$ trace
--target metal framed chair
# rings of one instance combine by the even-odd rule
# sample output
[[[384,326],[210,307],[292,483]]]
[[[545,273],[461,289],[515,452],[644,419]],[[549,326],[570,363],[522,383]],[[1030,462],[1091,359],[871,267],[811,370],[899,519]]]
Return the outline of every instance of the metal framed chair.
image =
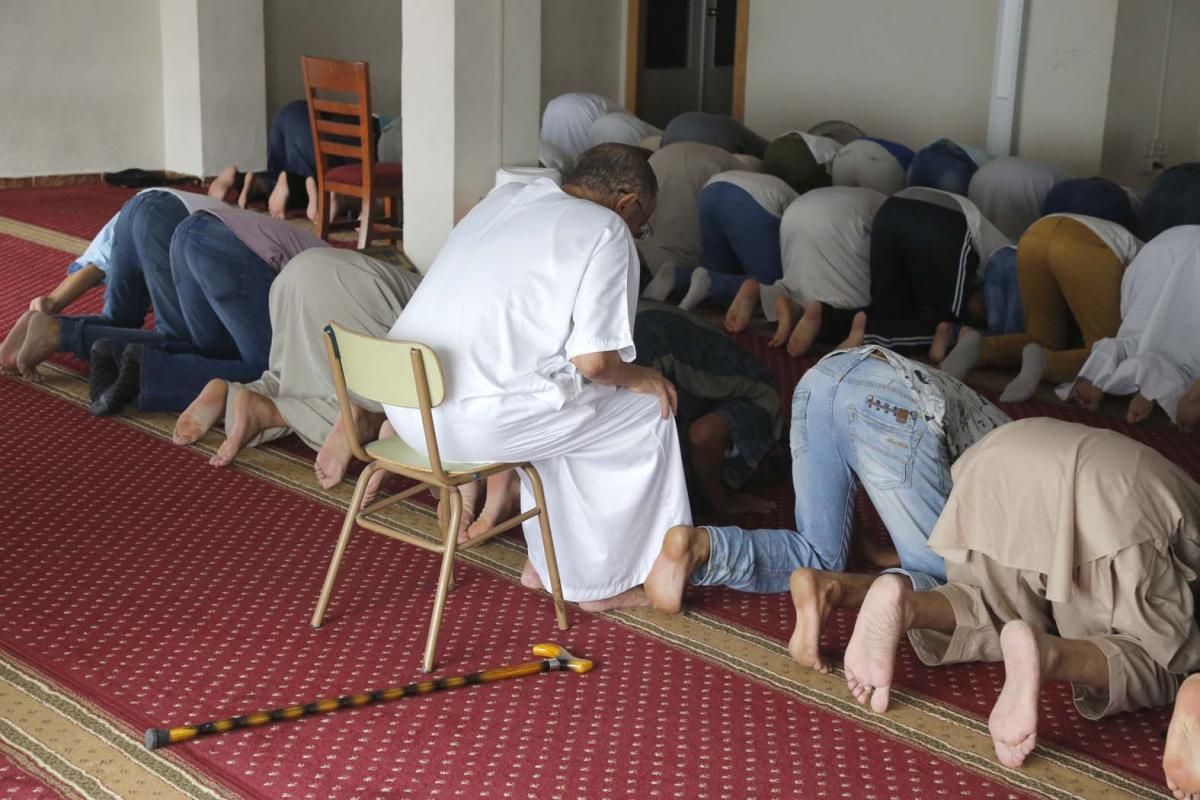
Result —
[[[561,589],[542,481],[537,471],[530,463],[448,463],[441,460],[431,411],[445,399],[445,381],[439,358],[428,346],[415,342],[382,339],[352,332],[332,322],[325,327],[326,346],[347,439],[354,457],[368,463],[358,479],[311,623],[320,628],[336,581],[338,569],[356,524],[368,530],[443,555],[422,668],[426,672],[432,671],[445,600],[453,582],[453,560],[458,551],[472,548],[534,517],[539,517],[558,628],[565,631],[569,626]],[[509,469],[520,469],[530,478],[536,506],[498,524],[462,545],[456,540],[463,507],[459,487]],[[359,441],[353,421],[349,392],[366,399],[395,406],[419,409],[423,420],[427,457],[396,436],[364,445]],[[450,510],[438,543],[394,529],[368,517],[425,489],[436,489],[440,500]],[[380,469],[416,480],[418,485],[362,507],[369,477]]]

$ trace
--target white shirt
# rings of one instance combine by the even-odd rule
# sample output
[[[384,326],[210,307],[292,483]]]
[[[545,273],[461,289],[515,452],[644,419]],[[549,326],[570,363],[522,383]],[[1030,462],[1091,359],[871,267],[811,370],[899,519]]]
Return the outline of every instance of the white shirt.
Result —
[[[552,408],[560,408],[579,394],[583,380],[569,359],[587,353],[617,351],[625,362],[634,360],[633,329],[639,264],[629,227],[616,213],[597,204],[568,195],[552,181],[543,177],[529,184],[509,184],[495,189],[456,226],[408,306],[389,333],[388,338],[423,342],[439,353],[449,379],[447,399],[462,406],[485,400],[518,413],[533,398]]]
[[[652,136],[661,136],[662,131],[628,112],[621,110],[608,113],[595,120],[589,128],[589,147],[607,143],[619,143],[634,146],[641,146],[644,140]]]
[[[607,113],[623,110],[621,106],[613,100],[598,94],[578,93],[567,93],[551,99],[543,112],[540,138],[561,150],[573,165],[575,159],[591,146],[590,131],[592,124]]]
[[[800,195],[783,180],[773,175],[745,170],[731,170],[716,174],[705,183],[705,188],[714,184],[724,182],[738,187],[751,196],[759,206],[774,217],[780,218],[788,206]]]

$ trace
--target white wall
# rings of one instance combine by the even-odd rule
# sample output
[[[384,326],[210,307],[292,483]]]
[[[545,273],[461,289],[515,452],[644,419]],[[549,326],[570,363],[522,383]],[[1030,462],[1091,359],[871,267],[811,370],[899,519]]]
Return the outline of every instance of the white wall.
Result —
[[[942,135],[982,147],[986,137],[997,15],[997,0],[905,0],[898,2],[867,0],[752,0],[750,7],[745,122],[767,138],[795,128],[803,129],[826,118],[844,119],[862,127],[869,134],[895,140],[917,149]]]
[[[561,94],[574,91],[598,93],[610,97],[620,103],[624,102],[625,43],[626,31],[626,0],[542,0],[541,21],[541,103],[543,108],[548,101]]]
[[[163,114],[162,166],[184,174],[203,175],[203,136],[200,76],[199,8],[195,2],[176,2],[172,0],[162,0],[159,11],[162,58],[162,84],[160,88]]]
[[[1166,0],[1120,0],[1103,148],[1103,171],[1106,176],[1130,186],[1145,189],[1157,174],[1149,171],[1145,154],[1147,143],[1154,138],[1160,84],[1163,89],[1162,115],[1157,138],[1167,144],[1169,151],[1162,163],[1169,165],[1200,159],[1200,94],[1195,89],[1194,77],[1200,69],[1200,0],[1174,0],[1173,6]],[[1164,51],[1168,55],[1166,81],[1162,84]]]
[[[193,174],[214,175],[224,166],[232,164],[248,170],[258,170],[266,167],[267,116],[264,109],[265,89],[264,56],[264,15],[261,3],[242,0],[201,0],[198,30],[200,46],[199,67],[203,125],[203,171]]]
[[[400,115],[401,83],[401,0],[264,0],[268,120],[285,104],[303,98],[303,81],[300,69],[300,57],[306,55],[351,60],[367,60],[370,65],[373,110],[391,117]]]
[[[1117,0],[1028,0],[1026,11],[1026,32],[1017,116],[1016,154],[1044,162],[1074,175],[1085,177],[1096,175],[1100,170],[1109,92],[1109,79],[1117,17]]]
[[[162,90],[162,73],[158,0],[106,0],[102,3],[82,3],[77,0],[0,0],[0,125],[0,177],[88,173],[135,167],[158,169],[164,164]]]

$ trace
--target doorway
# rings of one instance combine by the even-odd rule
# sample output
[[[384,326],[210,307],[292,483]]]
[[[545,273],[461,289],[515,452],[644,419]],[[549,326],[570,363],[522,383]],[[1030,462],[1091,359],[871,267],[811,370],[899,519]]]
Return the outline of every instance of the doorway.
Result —
[[[687,111],[700,111],[729,114],[741,120],[743,114],[749,0],[628,0],[628,25],[626,49],[626,107],[651,124],[663,128],[674,116]]]

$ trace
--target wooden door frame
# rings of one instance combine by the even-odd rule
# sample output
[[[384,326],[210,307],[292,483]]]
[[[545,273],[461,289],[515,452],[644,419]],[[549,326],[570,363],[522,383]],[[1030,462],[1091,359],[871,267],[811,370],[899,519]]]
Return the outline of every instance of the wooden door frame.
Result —
[[[627,18],[625,52],[625,79],[624,106],[632,113],[637,114],[638,86],[638,77],[644,55],[640,34],[644,7],[649,0],[627,0]],[[740,121],[744,120],[745,92],[750,0],[739,0],[736,21],[733,75],[732,116]]]

